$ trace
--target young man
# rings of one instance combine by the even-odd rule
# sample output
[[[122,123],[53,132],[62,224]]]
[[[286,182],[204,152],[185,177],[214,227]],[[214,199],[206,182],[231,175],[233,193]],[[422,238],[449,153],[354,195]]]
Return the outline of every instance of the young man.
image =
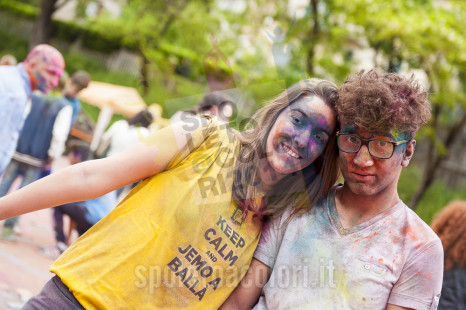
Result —
[[[426,94],[413,79],[375,70],[349,77],[341,88],[339,103],[337,107],[341,129],[338,135],[339,159],[342,174],[345,180],[344,185],[338,185],[307,214],[294,217],[288,222],[286,216],[272,221],[264,228],[261,239],[248,272],[240,285],[223,306],[227,309],[251,308],[262,293],[255,309],[279,308],[307,309],[436,309],[440,297],[443,269],[443,250],[440,240],[428,226],[399,199],[397,185],[402,168],[408,165],[413,155],[415,147],[414,133],[430,118],[430,107]]]
[[[78,97],[79,92],[85,88],[87,88],[91,80],[90,76],[87,72],[83,70],[79,70],[72,75],[66,82],[63,92],[63,96],[70,104],[73,110],[72,114],[71,127],[75,123],[76,117],[81,110],[81,104]]]
[[[16,66],[0,66],[0,140],[2,144],[0,148],[0,175],[4,172],[16,148],[17,141],[27,115],[27,104],[31,96],[33,90],[38,90],[46,94],[50,89],[58,84],[58,78],[62,75],[65,65],[64,60],[60,52],[50,45],[42,44],[33,48],[24,61]]]

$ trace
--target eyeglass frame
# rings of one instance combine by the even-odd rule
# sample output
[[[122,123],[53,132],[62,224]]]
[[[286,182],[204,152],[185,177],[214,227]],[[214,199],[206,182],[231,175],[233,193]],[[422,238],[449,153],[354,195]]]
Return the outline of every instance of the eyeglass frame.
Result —
[[[356,135],[347,133],[340,133],[340,131],[336,131],[337,141],[337,145],[339,150],[345,153],[353,154],[359,152],[362,146],[365,145],[367,148],[369,154],[373,157],[380,159],[389,159],[392,157],[396,147],[403,144],[408,143],[412,141],[412,139],[405,140],[399,141],[386,140],[376,139],[368,139],[362,138]],[[382,141],[391,143],[393,145],[393,149],[392,152],[389,157],[379,157],[372,154],[369,147],[369,143],[372,141]],[[360,146],[359,146],[358,150],[354,151],[355,152],[350,152],[342,150],[339,145],[339,137],[344,135],[349,136],[353,136],[360,140],[361,142]]]

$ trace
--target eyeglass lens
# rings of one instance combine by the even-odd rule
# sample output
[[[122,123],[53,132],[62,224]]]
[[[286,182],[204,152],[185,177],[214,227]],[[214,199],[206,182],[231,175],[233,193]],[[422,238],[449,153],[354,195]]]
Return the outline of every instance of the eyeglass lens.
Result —
[[[382,140],[373,140],[368,143],[368,147],[369,153],[373,156],[381,158],[388,158],[392,155],[394,147],[392,143]],[[362,143],[361,139],[355,136],[349,135],[342,135],[338,137],[338,145],[342,151],[351,153],[355,153],[359,151],[361,147]]]

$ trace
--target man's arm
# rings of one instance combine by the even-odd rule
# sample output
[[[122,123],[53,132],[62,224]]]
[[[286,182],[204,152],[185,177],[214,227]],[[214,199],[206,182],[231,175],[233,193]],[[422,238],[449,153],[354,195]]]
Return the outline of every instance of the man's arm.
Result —
[[[413,257],[408,260],[405,264],[398,280],[393,287],[388,300],[388,304],[393,307],[396,305],[402,305],[407,308],[420,309],[436,309],[441,291],[443,275],[443,250],[441,242],[438,238],[427,243],[419,243],[419,245],[413,253]]]
[[[251,309],[257,302],[260,296],[263,287],[267,282],[271,275],[272,269],[257,259],[253,258],[250,266],[245,276],[233,292],[219,309],[224,310]]]
[[[53,126],[52,133],[52,137],[49,148],[48,152],[48,156],[53,160],[61,156],[65,148],[65,143],[69,133],[71,126],[72,112],[72,108],[69,104],[60,110],[57,115]]]

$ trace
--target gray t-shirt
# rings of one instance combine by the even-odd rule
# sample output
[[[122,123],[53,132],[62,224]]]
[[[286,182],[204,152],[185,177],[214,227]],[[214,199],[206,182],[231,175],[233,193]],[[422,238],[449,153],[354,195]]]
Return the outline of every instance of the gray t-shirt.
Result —
[[[388,303],[400,306],[417,309],[436,309],[441,292],[443,269],[443,249],[440,240],[430,228],[414,212],[401,202],[362,224],[346,229],[342,227],[335,205],[335,187],[327,197],[321,200],[311,211],[286,223],[288,212],[280,218],[265,225],[254,257],[273,269],[270,279],[263,289],[262,296],[254,309],[385,309]]]

